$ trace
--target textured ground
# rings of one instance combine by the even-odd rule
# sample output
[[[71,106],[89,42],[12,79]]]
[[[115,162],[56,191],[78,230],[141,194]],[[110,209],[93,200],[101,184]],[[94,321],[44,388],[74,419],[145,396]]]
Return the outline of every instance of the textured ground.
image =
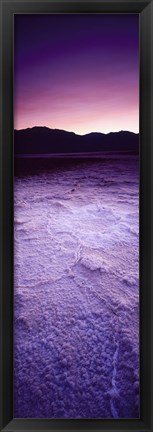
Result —
[[[138,275],[139,271],[138,194],[138,157],[128,157],[121,160],[96,160],[73,162],[67,166],[57,165],[53,170],[15,178],[15,331],[14,362],[15,378],[14,385],[15,417],[86,418],[128,418],[139,417],[139,287]]]

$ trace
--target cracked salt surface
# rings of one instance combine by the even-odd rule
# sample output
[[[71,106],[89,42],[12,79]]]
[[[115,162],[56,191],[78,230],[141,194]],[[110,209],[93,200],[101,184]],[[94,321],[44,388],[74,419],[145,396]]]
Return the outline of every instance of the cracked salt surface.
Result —
[[[139,264],[138,165],[138,157],[125,157],[125,159],[79,161],[73,161],[67,166],[56,165],[52,170],[15,178],[14,192],[15,200],[15,279],[14,300],[15,306],[14,329],[14,416],[24,418],[135,418],[139,416]]]

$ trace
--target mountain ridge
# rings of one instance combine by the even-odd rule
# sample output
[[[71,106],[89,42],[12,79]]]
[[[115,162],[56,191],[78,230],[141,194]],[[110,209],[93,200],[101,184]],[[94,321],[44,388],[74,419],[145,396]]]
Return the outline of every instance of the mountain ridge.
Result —
[[[83,135],[79,135],[73,132],[66,131],[61,129],[53,129],[43,126],[33,126],[35,127],[18,130],[14,129],[14,151],[15,155],[29,154],[68,153],[86,152],[109,151],[133,152],[137,154],[139,151],[139,134],[128,131],[110,132],[106,134],[99,132],[93,132]]]

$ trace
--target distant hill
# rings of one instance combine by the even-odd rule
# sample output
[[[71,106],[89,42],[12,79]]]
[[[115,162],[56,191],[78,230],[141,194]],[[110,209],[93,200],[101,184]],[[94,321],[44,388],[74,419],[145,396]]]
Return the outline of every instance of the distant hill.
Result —
[[[88,152],[115,151],[127,152],[137,154],[139,151],[139,135],[131,132],[123,131],[105,134],[101,133],[91,133],[81,136],[74,133],[56,129],[50,129],[46,127],[35,127],[26,129],[14,131],[14,149],[15,155],[31,154],[66,153]]]

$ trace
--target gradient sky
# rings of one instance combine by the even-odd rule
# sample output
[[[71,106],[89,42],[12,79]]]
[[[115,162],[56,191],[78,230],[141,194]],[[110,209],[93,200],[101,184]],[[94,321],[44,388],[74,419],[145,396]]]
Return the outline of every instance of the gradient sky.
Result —
[[[67,130],[82,134],[94,131],[106,133],[112,131],[126,130],[139,132],[139,15],[123,14],[93,14],[69,14],[31,15],[15,15],[14,24],[14,125],[17,130],[38,125]]]

